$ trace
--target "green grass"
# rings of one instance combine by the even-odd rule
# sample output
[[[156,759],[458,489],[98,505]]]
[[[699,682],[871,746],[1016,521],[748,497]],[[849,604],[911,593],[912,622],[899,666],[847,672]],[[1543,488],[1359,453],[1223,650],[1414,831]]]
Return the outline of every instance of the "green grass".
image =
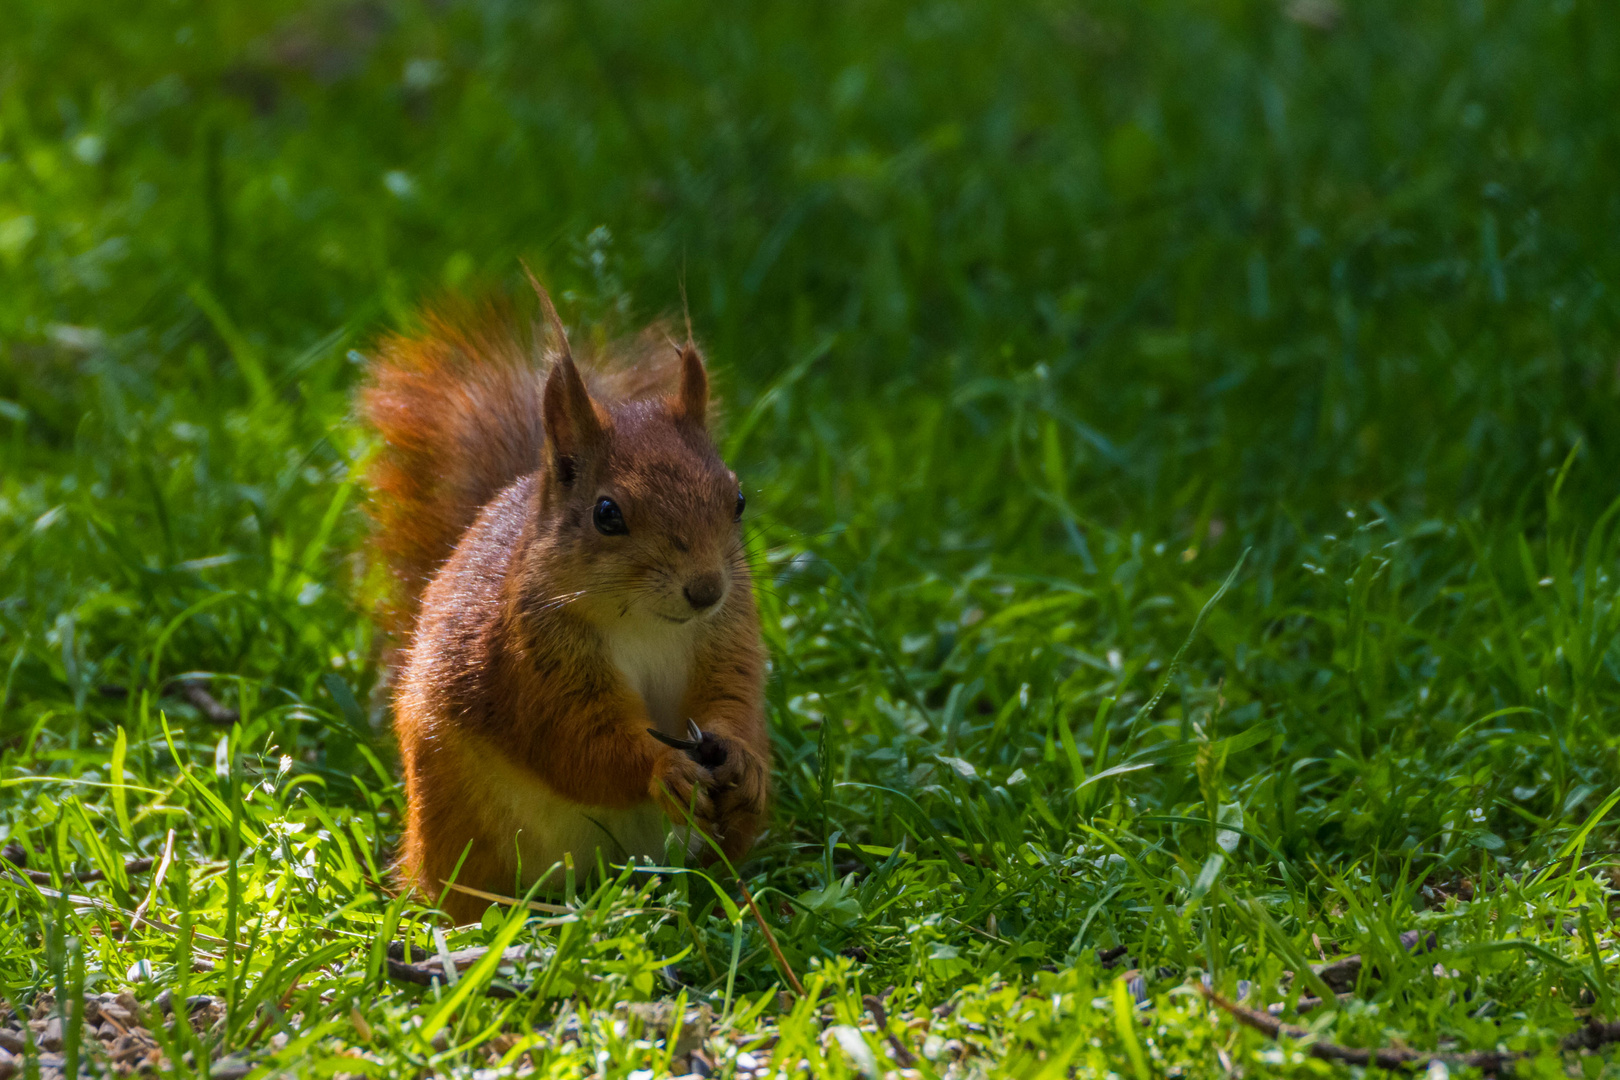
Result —
[[[880,994],[924,1075],[1348,1075],[1214,1015],[1191,988],[1200,975],[1281,1002],[1284,969],[1349,952],[1370,960],[1353,999],[1314,1022],[1339,1044],[1543,1050],[1530,1075],[1620,1075],[1616,1054],[1563,1059],[1552,1048],[1589,1015],[1614,1018],[1616,749],[1620,437],[1620,10],[1599,0],[1463,0],[1281,5],[1263,0],[1056,3],[260,2],[13,0],[0,10],[0,828],[38,870],[109,869],[75,904],[0,881],[0,989],[13,1005],[123,987],[138,960],[153,972],[135,991],[225,998],[220,1026],[164,1034],[178,1076],[213,1053],[306,1075],[466,1075],[500,1061],[560,1077],[666,1069],[672,1053],[614,1007],[675,996],[658,969],[674,963],[688,1003],[713,1007],[715,1045],[774,1035],[785,1075],[851,1076],[886,1044],[860,1031],[863,994]],[[507,935],[543,946],[530,993],[499,999],[477,978],[437,991],[381,981],[383,943],[435,951],[432,916],[381,886],[401,806],[358,565],[363,437],[350,418],[357,350],[443,290],[520,289],[519,257],[555,286],[570,324],[623,328],[680,309],[682,283],[728,405],[727,452],[747,488],[761,578],[779,792],[771,832],[742,870],[793,969],[822,1000],[790,1002],[758,928],[693,875],[630,876],[574,897],[570,914],[449,932],[451,950]],[[198,671],[243,718],[227,731],[159,689]],[[1148,1006],[1137,1010],[1095,952],[1123,945],[1145,975]],[[160,889],[115,867],[160,851],[172,829],[174,859]],[[1408,956],[1397,939],[1408,928],[1435,933],[1440,956]],[[168,929],[130,925],[139,904]]]

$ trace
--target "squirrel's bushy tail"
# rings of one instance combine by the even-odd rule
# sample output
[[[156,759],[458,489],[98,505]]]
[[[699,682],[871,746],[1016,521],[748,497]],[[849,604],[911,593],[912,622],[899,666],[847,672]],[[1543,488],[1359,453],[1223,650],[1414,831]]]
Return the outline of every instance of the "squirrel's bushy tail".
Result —
[[[543,445],[542,394],[546,367],[534,331],[512,312],[492,305],[473,310],[426,313],[423,332],[414,336],[392,335],[378,345],[360,401],[361,414],[382,440],[367,473],[374,527],[371,553],[388,578],[381,614],[386,625],[403,642],[412,628],[422,592],[485,504],[514,479],[541,466]]]

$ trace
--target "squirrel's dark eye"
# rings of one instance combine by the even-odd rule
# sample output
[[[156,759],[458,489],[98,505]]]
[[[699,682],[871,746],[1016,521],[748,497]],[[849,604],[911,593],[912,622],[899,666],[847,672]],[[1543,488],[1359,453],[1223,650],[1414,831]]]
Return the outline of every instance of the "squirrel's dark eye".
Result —
[[[746,505],[746,500],[740,489],[737,495],[734,517],[734,521],[740,521]]]
[[[601,498],[594,507],[593,518],[596,529],[604,535],[623,535],[629,532],[621,510],[611,498]]]

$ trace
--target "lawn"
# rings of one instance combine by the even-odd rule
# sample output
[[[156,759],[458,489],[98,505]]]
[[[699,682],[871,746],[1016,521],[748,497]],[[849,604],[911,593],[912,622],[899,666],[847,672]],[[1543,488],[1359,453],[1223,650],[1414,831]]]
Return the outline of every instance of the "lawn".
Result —
[[[1620,7],[1598,0],[917,0],[913,3],[425,0],[10,0],[0,7],[0,841],[0,1077],[156,1066],[175,1076],[859,1076],[1356,1076],[1327,1046],[1443,1051],[1427,1077],[1479,1075],[1466,1053],[1518,1053],[1520,1076],[1620,1076],[1620,1051],[1560,1049],[1591,1022],[1620,1020],[1620,642]],[[721,444],[743,481],[768,650],[776,788],[770,831],[739,871],[583,874],[540,912],[497,908],[459,929],[387,886],[403,806],[363,559],[365,436],[352,397],[371,344],[444,294],[521,293],[523,260],[551,285],[575,335],[614,334],[688,306],[726,408]],[[1277,1040],[1217,1009],[1200,987],[1292,1026]],[[453,978],[426,979],[440,955],[494,946]]]

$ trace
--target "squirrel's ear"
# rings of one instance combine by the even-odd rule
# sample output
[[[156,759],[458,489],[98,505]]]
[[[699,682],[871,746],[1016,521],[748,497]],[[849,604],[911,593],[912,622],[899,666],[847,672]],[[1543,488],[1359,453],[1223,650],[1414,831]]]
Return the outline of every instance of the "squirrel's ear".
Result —
[[[681,370],[679,395],[675,405],[675,411],[678,417],[701,427],[704,423],[708,399],[708,382],[705,367],[696,347],[689,342],[680,349]]]
[[[571,486],[577,476],[581,457],[596,448],[603,436],[601,421],[576,366],[569,355],[565,354],[555,360],[545,385],[543,396],[543,417],[546,448],[554,474],[564,487]]]

